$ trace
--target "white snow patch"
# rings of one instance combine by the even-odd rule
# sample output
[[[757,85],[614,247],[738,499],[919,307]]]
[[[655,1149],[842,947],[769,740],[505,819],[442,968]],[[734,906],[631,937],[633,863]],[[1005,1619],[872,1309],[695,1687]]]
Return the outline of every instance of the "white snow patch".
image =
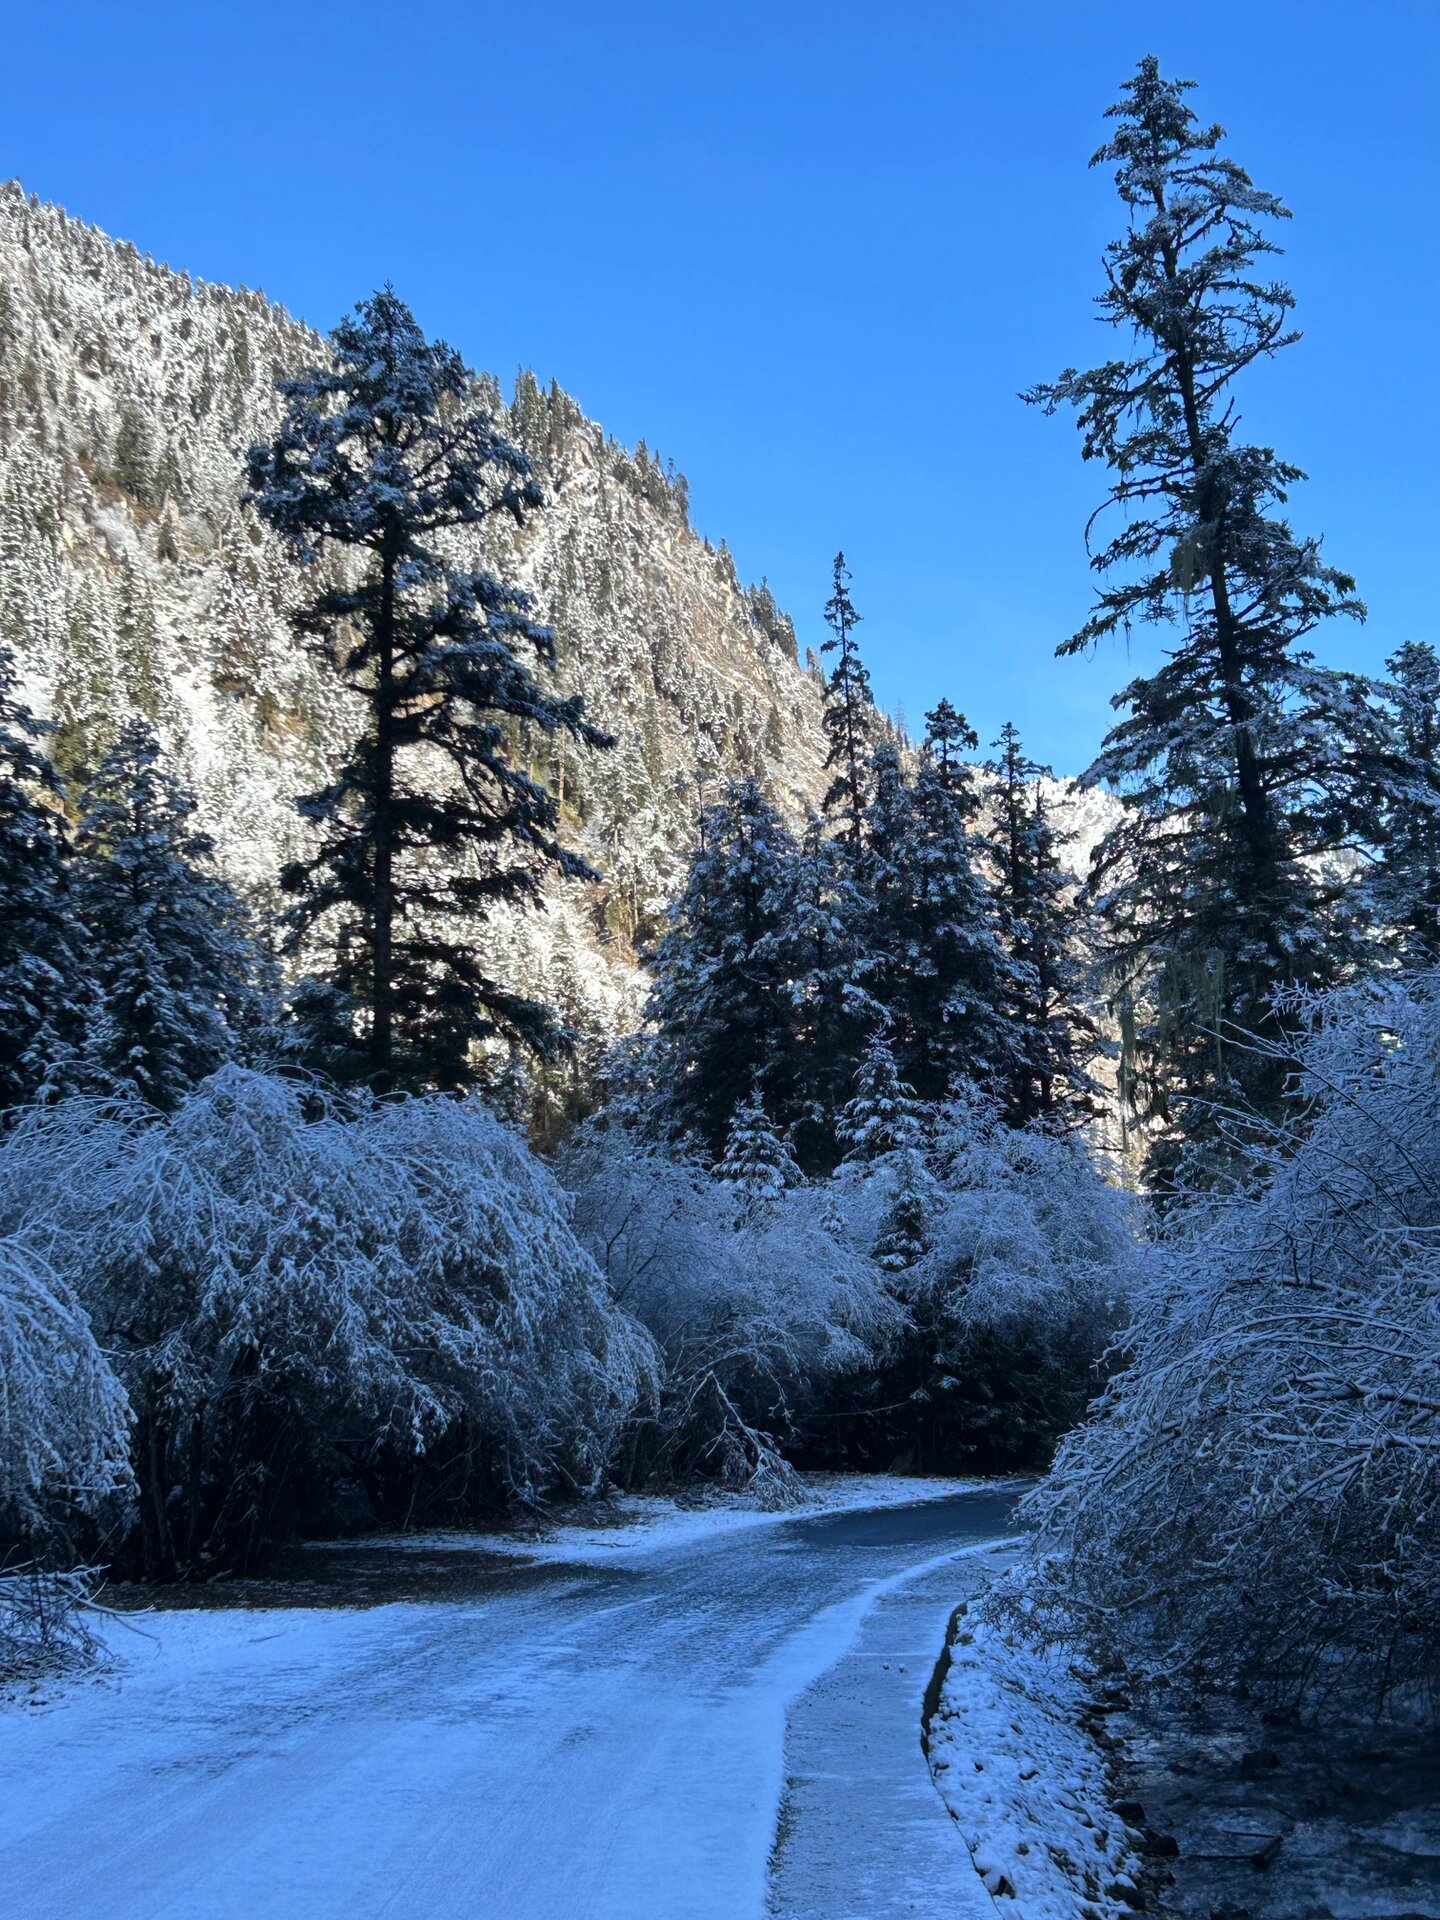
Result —
[[[1042,1654],[1010,1642],[1000,1631],[961,1609],[950,1645],[951,1662],[929,1730],[929,1759],[935,1782],[971,1853],[976,1872],[997,1904],[1010,1900],[1022,1920],[1103,1920],[1130,1911],[1140,1869],[1131,1833],[1110,1807],[1107,1769],[1102,1753],[1082,1724],[1091,1688],[1073,1660],[1060,1651]]]

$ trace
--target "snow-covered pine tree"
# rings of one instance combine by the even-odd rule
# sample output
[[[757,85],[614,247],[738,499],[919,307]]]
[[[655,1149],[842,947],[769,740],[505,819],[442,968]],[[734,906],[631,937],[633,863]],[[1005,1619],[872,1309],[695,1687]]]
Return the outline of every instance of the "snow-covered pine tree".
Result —
[[[39,1098],[71,1091],[77,1083],[79,1059],[93,998],[69,893],[68,846],[61,809],[61,784],[41,745],[47,730],[20,697],[13,654],[0,646],[0,1112]]]
[[[1017,729],[1008,721],[994,745],[1000,752],[990,767],[991,845],[1002,940],[1011,963],[1003,1004],[1017,1043],[1010,1070],[998,1090],[1009,1123],[1022,1126],[1034,1120],[1061,1127],[1091,1118],[1101,1110],[1099,1089],[1088,1069],[1103,1045],[1086,996],[1092,946],[1089,903],[1075,898],[1058,856],[1067,839],[1047,808],[1044,783],[1053,774],[1025,756]]]
[[[274,986],[270,964],[255,936],[245,907],[214,870],[212,838],[194,827],[195,799],[162,765],[159,742],[149,721],[137,715],[124,723],[82,796],[73,890],[75,915],[84,933],[87,962],[100,994],[87,1049],[87,1068],[106,1088],[130,1090],[161,1111],[171,1111],[199,1080],[242,1054],[261,1032]]]
[[[1411,642],[1403,646],[1386,661],[1391,679],[1382,685],[1392,775],[1379,823],[1379,848],[1369,887],[1387,958],[1415,968],[1440,961],[1440,661],[1431,645]]]
[[[974,764],[964,757],[978,748],[978,736],[968,720],[943,696],[926,717],[925,747],[928,751],[935,779],[950,793],[961,816],[968,823],[973,821],[979,805]]]
[[[373,295],[332,332],[333,363],[279,383],[287,408],[274,442],[250,450],[250,498],[303,562],[312,567],[338,549],[361,563],[341,585],[330,574],[298,620],[299,631],[362,704],[364,724],[334,782],[298,802],[319,833],[316,851],[286,868],[281,884],[293,895],[292,941],[322,930],[331,943],[327,972],[360,1012],[371,1085],[463,1088],[475,1079],[474,1044],[500,1034],[552,1055],[567,1037],[549,1009],[491,979],[475,955],[474,924],[495,902],[539,903],[545,873],[593,878],[589,865],[558,841],[558,801],[505,754],[503,726],[508,719],[597,748],[610,743],[583,718],[580,700],[546,692],[523,656],[545,665],[554,659],[554,635],[532,619],[527,596],[488,574],[451,565],[446,544],[454,531],[508,516],[521,523],[543,500],[526,456],[497,429],[458,353],[425,339],[407,308],[389,289]]]
[[[905,1273],[922,1259],[929,1247],[929,1220],[933,1187],[926,1174],[920,1153],[913,1146],[897,1153],[894,1164],[892,1195],[871,1250],[872,1257],[883,1271],[891,1275]]]
[[[1139,620],[1181,626],[1157,672],[1134,679],[1113,702],[1123,714],[1086,777],[1117,788],[1126,812],[1101,849],[1096,870],[1127,1035],[1127,1080],[1154,1125],[1151,1174],[1163,1179],[1185,1145],[1222,1134],[1215,1107],[1241,1101],[1273,1114],[1288,1076],[1285,1051],[1249,1046],[1284,1038],[1274,993],[1331,979],[1345,967],[1344,874],[1331,858],[1364,826],[1366,793],[1354,741],[1366,729],[1362,685],[1316,667],[1300,643],[1328,617],[1364,615],[1352,578],[1322,562],[1318,540],[1297,536],[1278,512],[1301,473],[1267,448],[1238,440],[1233,384],[1250,366],[1294,341],[1291,292],[1259,275],[1276,246],[1264,228],[1288,211],[1218,149],[1224,130],[1200,124],[1184,100],[1191,83],[1166,80],[1148,55],[1107,115],[1117,124],[1094,160],[1112,162],[1128,228],[1108,247],[1101,316],[1122,333],[1129,355],[1086,371],[1070,370],[1026,396],[1049,413],[1074,405],[1087,456],[1105,460],[1123,527],[1091,563],[1106,579],[1089,620],[1059,651],[1073,654]]]
[[[782,1135],[773,1126],[759,1091],[755,1090],[736,1108],[727,1133],[724,1153],[716,1166],[717,1178],[736,1189],[747,1211],[770,1203],[801,1182],[803,1176]]]
[[[850,844],[827,837],[819,820],[811,819],[792,861],[777,940],[792,1007],[793,1109],[788,1132],[795,1152],[806,1172],[829,1171],[841,1155],[836,1130],[838,1113],[847,1101],[869,1038],[884,1022],[885,1015],[866,985],[868,897]]]
[[[703,808],[701,835],[681,891],[670,909],[667,929],[657,946],[647,1016],[655,1031],[656,1098],[662,1115],[677,1131],[694,1133],[715,1154],[722,1153],[734,1113],[753,1094],[777,1114],[789,1112],[794,1093],[793,1037],[795,1014],[782,940],[793,881],[794,839],[755,779],[733,783],[719,801]]]
[[[857,853],[863,843],[868,784],[867,769],[875,734],[875,709],[868,676],[853,633],[861,618],[849,594],[850,574],[841,551],[833,562],[833,590],[824,612],[833,637],[821,644],[821,655],[835,652],[838,658],[825,684],[826,705],[822,721],[829,743],[824,767],[834,775],[823,802],[826,814],[838,823],[838,830]]]
[[[923,1135],[923,1110],[910,1087],[901,1079],[891,1048],[883,1032],[876,1032],[871,1038],[854,1081],[854,1092],[840,1114],[836,1133],[847,1158],[867,1161],[917,1147]]]
[[[1002,997],[1010,964],[1000,941],[996,910],[979,867],[979,845],[967,826],[968,790],[952,766],[943,768],[927,741],[921,752],[913,781],[907,781],[896,750],[886,744],[874,751],[870,769],[870,801],[865,814],[865,872],[872,895],[866,981],[888,1018],[887,1037],[901,1075],[925,1102],[945,1101],[964,1084],[985,1084],[1004,1072],[1016,1046],[1005,1018]]]

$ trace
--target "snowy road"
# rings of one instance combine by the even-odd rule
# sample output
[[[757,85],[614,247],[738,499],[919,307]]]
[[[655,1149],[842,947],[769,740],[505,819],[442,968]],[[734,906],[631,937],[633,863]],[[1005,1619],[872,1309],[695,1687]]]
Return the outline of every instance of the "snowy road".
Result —
[[[354,1610],[171,1613],[146,1619],[149,1642],[122,1635],[119,1677],[66,1690],[48,1708],[0,1712],[0,1909],[30,1920],[328,1920],[756,1920],[768,1911],[801,1920],[980,1915],[991,1907],[929,1779],[918,1741],[921,1700],[951,1606],[979,1577],[975,1547],[1008,1531],[1010,1494],[991,1490],[913,1506],[797,1520],[611,1552],[584,1566],[559,1561],[519,1574],[485,1597]]]

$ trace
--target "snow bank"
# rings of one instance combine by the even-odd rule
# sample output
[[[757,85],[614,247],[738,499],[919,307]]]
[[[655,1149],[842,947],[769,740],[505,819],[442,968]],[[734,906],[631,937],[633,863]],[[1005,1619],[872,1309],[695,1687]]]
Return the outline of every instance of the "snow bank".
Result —
[[[1139,1862],[1130,1832],[1110,1809],[1107,1763],[1082,1721],[1091,1693],[1082,1673],[1058,1648],[1042,1654],[1017,1645],[961,1607],[951,1632],[948,1668],[928,1727],[927,1750],[936,1786],[960,1830],[984,1885],[997,1904],[1009,1900],[1022,1920],[1102,1920],[1136,1905]]]

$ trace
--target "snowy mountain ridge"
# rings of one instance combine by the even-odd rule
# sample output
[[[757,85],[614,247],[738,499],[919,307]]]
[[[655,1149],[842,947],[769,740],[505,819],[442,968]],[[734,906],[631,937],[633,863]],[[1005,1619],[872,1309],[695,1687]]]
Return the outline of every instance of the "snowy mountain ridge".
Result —
[[[87,765],[123,711],[146,711],[193,784],[228,877],[262,896],[301,838],[292,797],[328,779],[352,722],[347,695],[296,642],[287,620],[303,585],[297,570],[242,498],[244,453],[277,419],[276,379],[326,355],[322,338],[258,292],[209,284],[160,264],[9,183],[0,191],[0,641],[15,648],[35,703],[55,720],[54,754],[64,773]],[[627,453],[563,393],[522,374],[508,408],[493,377],[481,376],[483,392],[530,455],[550,503],[523,529],[489,530],[474,556],[528,588],[558,637],[557,679],[617,741],[611,752],[581,755],[538,740],[514,744],[562,795],[567,833],[605,875],[604,886],[551,888],[548,914],[497,916],[478,938],[518,985],[548,999],[597,1042],[630,1024],[642,987],[636,961],[682,871],[701,802],[732,772],[760,773],[792,817],[813,806],[824,786],[821,681],[798,664],[793,628],[765,588],[743,588],[725,546],[715,549],[689,525],[685,482],[641,445]]]

